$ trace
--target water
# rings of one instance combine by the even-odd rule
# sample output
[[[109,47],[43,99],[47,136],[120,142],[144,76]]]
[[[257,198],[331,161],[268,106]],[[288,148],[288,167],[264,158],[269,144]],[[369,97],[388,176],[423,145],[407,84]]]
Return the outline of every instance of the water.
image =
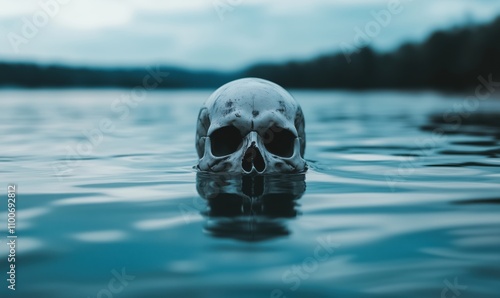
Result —
[[[238,178],[197,175],[193,168],[196,163],[194,134],[197,111],[210,91],[153,91],[135,107],[119,102],[128,90],[101,90],[37,91],[3,90],[1,96],[1,126],[0,173],[5,194],[7,182],[18,184],[18,214],[17,288],[15,295],[6,289],[5,272],[2,278],[1,297],[365,297],[498,297],[500,272],[500,125],[500,101],[482,101],[476,106],[463,106],[465,96],[416,93],[293,92],[305,112],[307,139],[306,155],[310,168],[305,176],[258,178],[254,181]],[[100,126],[115,130],[93,135],[94,144],[90,145],[82,131],[94,130]],[[6,238],[2,236],[1,271],[7,271]],[[1,230],[6,235],[6,203],[2,203]],[[118,283],[115,279],[123,270],[126,276]]]

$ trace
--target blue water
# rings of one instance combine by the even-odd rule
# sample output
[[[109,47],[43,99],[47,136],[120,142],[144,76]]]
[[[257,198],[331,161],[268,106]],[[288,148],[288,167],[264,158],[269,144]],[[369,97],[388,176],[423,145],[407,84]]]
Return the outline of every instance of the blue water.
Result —
[[[152,91],[139,102],[126,104],[127,90],[2,90],[0,94],[0,175],[5,195],[0,212],[1,242],[0,272],[7,271],[6,206],[7,183],[18,184],[16,292],[8,290],[5,272],[1,279],[1,297],[430,297],[500,297],[500,101],[491,99],[472,105],[461,95],[445,95],[428,92],[416,93],[377,92],[293,92],[305,112],[309,170],[306,175],[261,177],[253,180],[239,177],[197,175],[194,136],[197,112],[211,91]],[[93,145],[81,131],[90,131]]]

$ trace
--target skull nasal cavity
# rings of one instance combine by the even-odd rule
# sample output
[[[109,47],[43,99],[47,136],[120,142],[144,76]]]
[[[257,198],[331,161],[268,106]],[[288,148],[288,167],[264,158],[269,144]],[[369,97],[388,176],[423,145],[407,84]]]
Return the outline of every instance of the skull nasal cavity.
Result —
[[[250,172],[252,169],[252,165],[259,172],[263,172],[265,168],[265,163],[261,153],[260,153],[259,149],[255,146],[255,142],[252,142],[252,145],[247,149],[245,153],[242,161],[242,165],[243,169],[247,172]]]

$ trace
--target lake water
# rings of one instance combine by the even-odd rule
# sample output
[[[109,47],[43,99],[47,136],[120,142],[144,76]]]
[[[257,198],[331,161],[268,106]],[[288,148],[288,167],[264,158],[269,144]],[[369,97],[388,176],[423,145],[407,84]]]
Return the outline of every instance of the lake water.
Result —
[[[136,105],[127,104],[128,90],[2,90],[0,94],[1,117],[0,174],[5,202],[1,202],[1,297],[366,297],[498,297],[500,288],[500,100],[465,101],[466,95],[444,95],[430,92],[414,93],[380,92],[292,92],[303,108],[306,120],[308,172],[304,175],[248,179],[198,175],[193,167],[196,163],[194,136],[198,109],[211,91],[152,91]],[[7,183],[17,183],[17,223],[16,292],[7,290]],[[82,131],[92,136],[92,145]]]

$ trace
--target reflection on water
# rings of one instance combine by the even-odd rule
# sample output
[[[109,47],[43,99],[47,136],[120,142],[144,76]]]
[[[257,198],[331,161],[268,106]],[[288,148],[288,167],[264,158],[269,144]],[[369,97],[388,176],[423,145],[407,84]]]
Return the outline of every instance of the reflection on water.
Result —
[[[202,174],[192,170],[197,161],[194,146],[195,121],[199,107],[212,91],[153,91],[122,120],[110,107],[126,90],[2,90],[0,94],[2,104],[0,162],[0,181],[18,183],[18,284],[15,297],[65,298],[70,297],[290,297],[442,297],[497,297],[500,274],[500,138],[500,101],[482,101],[475,111],[460,116],[461,123],[446,121],[446,113],[463,104],[465,96],[440,95],[431,93],[351,92],[293,92],[305,114],[308,146],[305,155],[310,167],[306,175],[249,177]],[[94,131],[103,117],[112,120],[116,131],[102,134],[102,140],[86,155],[73,154],[87,138],[82,132]],[[135,276],[120,292],[106,295],[113,271]],[[319,262],[314,258],[320,238],[340,245],[326,260]],[[7,267],[5,239],[0,239],[0,271]],[[0,208],[0,231],[5,235],[7,212]],[[70,169],[60,176],[53,164],[67,163]],[[461,286],[458,294],[447,288],[456,281]],[[5,286],[0,286],[0,297],[9,297]],[[441,138],[433,139],[436,128],[444,132]]]
[[[287,235],[291,233],[282,219],[296,217],[298,213],[296,201],[301,198],[306,189],[305,174],[287,175],[255,175],[251,176],[207,173],[199,172],[197,176],[197,190],[201,197],[207,200],[209,210],[203,214],[209,219],[205,228],[213,237],[224,237],[247,241],[259,241]]]
[[[429,122],[421,127],[422,130],[432,132],[438,131],[445,135],[470,136],[484,139],[482,140],[462,140],[450,142],[453,145],[457,145],[458,148],[450,148],[442,150],[438,153],[445,155],[482,156],[492,158],[496,158],[500,156],[500,149],[498,145],[500,142],[500,114],[492,111],[487,112],[459,114],[452,116],[445,114],[434,114],[429,117]],[[429,166],[462,167],[468,167],[473,166],[498,167],[500,164],[493,164],[485,162],[468,161],[470,162],[456,163],[435,164]]]
[[[458,134],[465,135],[482,137],[483,136],[492,137],[494,140],[483,141],[455,142],[458,144],[477,146],[487,146],[494,145],[496,140],[500,140],[500,112],[489,111],[488,112],[470,113],[471,112],[461,114],[456,112],[450,115],[449,113],[431,115],[429,118],[429,122],[421,127],[425,131],[434,131],[438,129],[444,133],[450,135]]]

